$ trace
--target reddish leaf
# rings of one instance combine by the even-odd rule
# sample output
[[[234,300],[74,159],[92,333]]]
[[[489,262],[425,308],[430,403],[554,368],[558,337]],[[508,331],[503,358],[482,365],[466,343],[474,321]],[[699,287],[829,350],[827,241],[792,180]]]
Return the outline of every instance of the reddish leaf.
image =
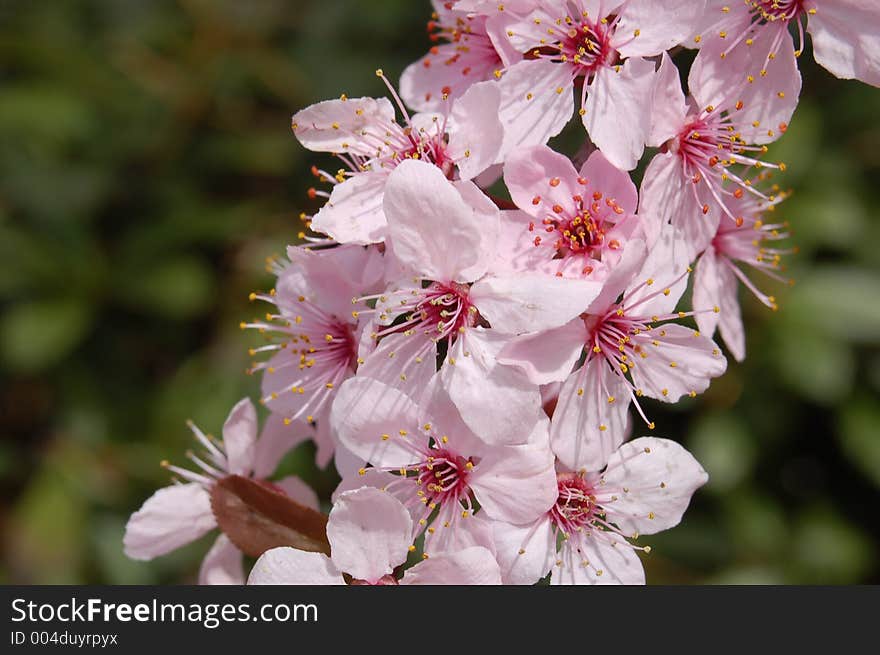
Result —
[[[281,546],[289,546],[302,550],[330,554],[330,548],[326,533],[327,516],[294,501],[284,494],[258,482],[236,475],[232,475],[222,479],[214,485],[211,495],[212,509],[220,528],[241,551],[253,557],[258,557],[267,550]]]

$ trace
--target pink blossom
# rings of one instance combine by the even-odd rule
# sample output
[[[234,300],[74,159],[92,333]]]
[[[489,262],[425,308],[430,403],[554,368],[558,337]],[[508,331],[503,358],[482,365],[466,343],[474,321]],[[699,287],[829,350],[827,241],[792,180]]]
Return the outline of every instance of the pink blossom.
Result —
[[[597,470],[557,473],[558,497],[551,510],[529,525],[517,526],[498,522],[493,524],[498,559],[505,584],[532,584],[552,571],[551,584],[562,585],[585,584],[645,584],[644,570],[636,551],[650,552],[650,546],[638,546],[629,541],[673,527],[679,523],[693,493],[708,480],[708,476],[691,454],[675,442],[666,439],[643,437],[622,445]]]
[[[770,164],[759,159],[766,150],[765,144],[777,138],[786,130],[786,124],[767,126],[759,117],[774,114],[760,97],[759,89],[763,84],[778,89],[775,78],[756,78],[731,87],[720,87],[704,90],[691,80],[692,97],[686,101],[682,91],[677,68],[664,53],[654,92],[651,130],[649,145],[660,147],[661,151],[652,160],[644,174],[639,212],[648,233],[649,246],[665,224],[670,223],[684,234],[691,261],[707,246],[717,231],[720,219],[740,224],[743,220],[730,201],[748,193],[766,201],[766,196],[747,182],[746,171],[751,167],[784,168],[784,164]],[[788,106],[797,99],[779,91],[785,98],[776,98],[781,106]]]
[[[496,162],[503,137],[503,128],[498,117],[499,92],[494,83],[476,84],[453,103],[447,100],[444,113],[409,115],[393,88],[385,80],[404,117],[403,125],[397,122],[394,107],[388,99],[348,98],[320,102],[297,113],[292,120],[293,133],[305,147],[312,151],[334,153],[345,165],[334,174],[316,168],[312,171],[323,181],[334,186],[331,193],[311,189],[311,195],[327,198],[327,202],[309,223],[310,227],[341,243],[371,244],[381,242],[385,238],[386,222],[383,210],[383,192],[389,173],[403,161],[417,159],[432,164],[449,177],[474,178]],[[379,70],[376,74],[386,80]]]
[[[551,431],[551,445],[559,460],[571,470],[596,470],[622,442],[629,404],[632,400],[644,420],[652,428],[637,400],[643,396],[671,403],[685,395],[694,396],[708,388],[711,379],[722,374],[726,368],[726,360],[711,339],[685,326],[670,322],[695,313],[674,310],[686,286],[687,267],[680,242],[669,233],[660,240],[644,263],[637,249],[630,250],[608,280],[602,293],[584,314],[561,327],[515,338],[500,353],[498,361],[521,368],[532,383],[541,384],[564,380],[555,409]]]
[[[578,172],[569,159],[545,146],[537,146],[513,153],[505,165],[505,180],[514,202],[522,211],[503,214],[499,259],[515,270],[537,270],[566,277],[585,277],[598,281],[603,281],[618,262],[629,240],[634,238],[644,240],[645,236],[635,213],[638,201],[637,191],[628,174],[616,168],[598,151],[593,153]]]
[[[427,54],[404,71],[400,80],[400,95],[409,106],[419,111],[442,111],[446,104],[446,98],[457,99],[475,83],[493,79],[495,71],[502,65],[502,60],[496,50],[496,42],[501,47],[510,46],[505,39],[493,39],[486,27],[489,20],[486,16],[472,15],[457,9],[452,2],[433,0],[434,13],[428,24],[430,40],[436,43],[442,39],[448,42],[433,46]],[[509,56],[517,56],[514,51]]]
[[[273,353],[268,360],[254,363],[250,372],[262,371],[262,402],[274,413],[264,430],[267,440],[271,438],[278,448],[291,448],[310,432],[318,445],[317,464],[324,468],[333,454],[334,446],[326,426],[331,402],[339,385],[356,371],[358,359],[358,346],[364,325],[351,314],[351,298],[377,289],[384,275],[384,263],[380,254],[375,248],[347,245],[319,250],[289,246],[287,262],[273,261],[272,266],[277,276],[276,287],[269,293],[254,293],[250,298],[274,304],[275,312],[266,313],[265,319],[241,324],[265,335],[269,344],[249,350],[250,354]]]
[[[788,238],[787,223],[765,223],[763,217],[766,212],[771,212],[787,196],[775,189],[765,202],[748,194],[733,201],[736,211],[745,218],[741,226],[722,221],[717,233],[695,266],[693,300],[694,307],[718,307],[718,312],[701,312],[695,315],[699,328],[706,336],[712,336],[717,327],[729,350],[738,362],[745,358],[745,333],[738,300],[738,289],[740,281],[761,302],[775,311],[777,307],[775,298],[762,292],[744,273],[738,263],[745,264],[778,281],[789,282],[779,274],[785,269],[781,264],[782,256],[793,251],[774,247],[773,242]]]
[[[248,578],[248,585],[278,584],[301,585],[345,585],[344,573],[349,575],[353,585],[444,584],[475,585],[501,585],[499,566],[490,551],[481,547],[470,547],[454,553],[441,553],[426,559],[410,568],[399,580],[395,570],[404,563],[411,548],[413,523],[406,508],[390,494],[368,486],[339,495],[329,516],[327,533],[331,546],[331,556],[284,547],[270,549],[258,559]]]
[[[522,445],[506,446],[487,445],[464,422],[455,406],[437,379],[429,385],[417,402],[394,388],[373,380],[356,377],[344,383],[333,406],[331,422],[342,444],[373,467],[361,470],[362,484],[380,486],[398,498],[413,514],[417,524],[415,537],[425,531],[425,552],[455,551],[465,545],[491,546],[491,541],[480,543],[480,521],[486,518],[520,524],[534,520],[552,505],[555,491],[552,453],[548,449],[548,420],[536,416],[531,422],[520,425],[515,439]]]
[[[199,469],[194,471],[163,462],[163,466],[182,480],[158,490],[129,518],[124,537],[124,548],[127,556],[139,560],[149,560],[168,553],[200,538],[218,526],[211,507],[210,492],[216,481],[229,475],[252,477],[255,461],[260,458],[262,445],[257,438],[257,420],[255,408],[249,399],[242,399],[231,411],[223,427],[223,439],[219,443],[190,422],[190,428],[205,452],[201,456],[191,452],[186,455]],[[199,575],[199,584],[244,584],[241,552],[222,533],[204,558]],[[263,482],[273,489],[284,492],[299,502],[317,509],[317,495],[298,478],[292,476],[276,482]]]
[[[718,84],[726,84],[738,77],[743,63],[747,61],[765,71],[780,67],[797,70],[795,58],[799,57],[805,46],[805,30],[811,34],[815,60],[838,78],[858,79],[874,86],[880,86],[880,6],[871,0],[750,0],[744,3],[730,3],[725,0],[710,0],[705,20],[696,39],[702,48],[694,65],[704,77],[715,77]],[[793,42],[791,34],[793,30],[798,34]]]
[[[507,15],[503,28],[512,46],[528,56],[525,61],[506,61],[507,68],[501,79],[501,117],[506,131],[502,153],[509,153],[519,147],[542,144],[560,132],[573,115],[572,94],[576,81],[581,80],[579,115],[591,139],[615,166],[628,170],[635,168],[647,140],[651,114],[650,102],[645,102],[654,83],[655,65],[649,59],[682,42],[694,32],[705,7],[704,0],[541,0],[534,3],[535,9],[525,16]]]
[[[439,376],[469,427],[488,443],[511,443],[520,425],[532,422],[540,410],[540,393],[516,369],[496,364],[495,357],[510,335],[563,324],[582,312],[599,291],[600,284],[583,280],[568,280],[545,274],[489,275],[489,267],[497,242],[500,212],[471,182],[450,183],[438,169],[421,161],[403,162],[388,179],[384,208],[388,218],[389,248],[386,256],[393,260],[401,276],[383,293],[360,302],[375,301],[375,308],[357,310],[356,314],[374,314],[376,347],[365,359],[357,374],[392,384],[411,394],[423,388],[435,374],[438,348],[446,349]]]

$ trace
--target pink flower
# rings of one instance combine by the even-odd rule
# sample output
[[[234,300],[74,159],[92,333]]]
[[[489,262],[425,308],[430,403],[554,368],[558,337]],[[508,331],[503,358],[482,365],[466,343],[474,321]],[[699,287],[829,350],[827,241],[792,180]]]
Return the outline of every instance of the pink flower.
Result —
[[[360,301],[375,301],[375,308],[359,310],[357,315],[374,313],[376,349],[367,356],[357,375],[380,380],[414,395],[435,375],[438,349],[444,351],[439,376],[469,427],[488,443],[509,443],[540,411],[540,393],[514,368],[496,365],[495,356],[511,334],[562,325],[583,311],[601,287],[592,281],[563,279],[541,273],[489,275],[489,265],[495,250],[499,226],[499,210],[471,182],[450,183],[437,168],[416,160],[402,163],[388,179],[384,206],[388,221],[388,257],[401,273],[383,294]]]
[[[635,213],[638,201],[637,191],[628,174],[616,168],[597,150],[577,172],[569,159],[545,146],[537,146],[512,154],[505,166],[505,180],[514,202],[522,212],[504,212],[501,245],[504,249],[499,255],[512,269],[537,270],[566,277],[585,277],[599,281],[603,281],[618,262],[629,240],[635,238],[644,240],[645,236]]]
[[[745,358],[745,335],[738,299],[738,282],[742,283],[761,302],[773,310],[777,308],[775,298],[760,291],[738,266],[738,262],[751,266],[778,281],[789,282],[778,274],[785,269],[781,265],[782,256],[791,253],[791,249],[782,249],[772,246],[773,242],[788,238],[787,225],[783,223],[765,223],[762,219],[763,213],[772,211],[787,195],[782,192],[774,191],[766,202],[749,195],[733,201],[737,212],[745,218],[741,227],[727,222],[722,222],[716,235],[697,263],[694,276],[693,305],[698,308],[718,307],[718,312],[700,312],[695,315],[700,330],[707,336],[712,336],[717,327],[729,350],[738,362]]]
[[[398,580],[397,569],[405,563],[412,544],[412,520],[406,508],[391,495],[374,488],[364,487],[339,495],[329,516],[327,533],[331,546],[331,556],[284,547],[270,549],[257,560],[248,579],[250,585],[341,585],[346,583],[342,573],[349,574],[352,585],[444,584],[473,585],[501,585],[499,566],[490,551],[481,547],[470,547],[454,553],[440,553],[413,566]]]
[[[557,476],[558,494],[556,503],[549,511],[530,525],[518,526],[499,523],[493,524],[498,559],[505,584],[532,584],[552,571],[551,584],[563,585],[584,584],[645,584],[644,571],[636,551],[650,552],[650,547],[633,545],[627,539],[637,539],[640,534],[653,534],[673,527],[680,522],[694,492],[707,481],[708,476],[691,454],[675,442],[661,438],[643,437],[622,445],[596,470],[576,472],[560,472]]]
[[[403,161],[417,159],[434,165],[450,178],[457,174],[463,179],[474,178],[496,162],[503,137],[503,130],[497,114],[500,94],[494,83],[476,84],[450,106],[447,101],[445,114],[418,114],[411,117],[381,71],[377,71],[398,103],[404,118],[404,125],[397,122],[394,107],[387,99],[359,98],[324,101],[300,111],[292,118],[292,128],[296,137],[310,151],[335,153],[345,166],[333,174],[315,168],[314,173],[322,180],[333,185],[332,193],[312,190],[310,194],[327,198],[327,203],[309,223],[314,230],[325,233],[340,243],[368,244],[381,242],[385,239],[386,222],[383,210],[383,192],[389,173]]]
[[[457,409],[436,379],[428,387],[417,402],[395,389],[374,380],[356,377],[343,385],[333,406],[331,422],[341,443],[355,454],[371,464],[373,468],[361,470],[362,484],[381,487],[398,498],[413,514],[418,526],[413,538],[425,531],[425,553],[454,551],[468,545],[491,546],[491,541],[480,542],[479,531],[484,528],[483,519],[502,520],[516,524],[530,522],[549,509],[555,497],[553,458],[547,446],[547,420],[536,417],[529,423],[519,425],[516,439],[523,445],[507,446],[488,446],[464,424]]]
[[[652,107],[647,101],[654,82],[655,64],[645,58],[655,56],[682,42],[693,33],[706,6],[703,0],[541,0],[534,3],[535,9],[525,16],[508,15],[503,28],[512,46],[528,56],[525,61],[505,61],[508,67],[501,80],[501,117],[506,131],[502,153],[508,153],[519,147],[542,144],[560,132],[572,117],[572,93],[576,80],[582,80],[580,117],[591,139],[615,166],[628,170],[635,168],[647,140]]]
[[[494,79],[494,73],[502,64],[502,60],[496,51],[496,46],[487,30],[487,17],[477,15],[469,15],[455,7],[452,2],[433,0],[434,12],[428,28],[431,41],[436,42],[442,39],[449,42],[433,46],[427,54],[404,71],[400,80],[400,94],[409,106],[419,111],[442,111],[446,104],[446,98],[455,100],[465,93],[474,83]],[[510,45],[504,40],[498,40],[498,46]]]
[[[189,452],[188,457],[200,470],[194,471],[163,463],[165,467],[184,480],[156,491],[129,520],[124,535],[124,549],[128,557],[140,560],[149,560],[168,553],[198,539],[218,526],[211,507],[210,492],[215,482],[229,475],[252,477],[255,461],[261,457],[261,445],[257,439],[257,418],[253,403],[244,398],[231,411],[223,427],[223,440],[219,443],[190,423],[194,436],[206,451],[202,456]],[[241,552],[221,533],[204,559],[199,574],[199,584],[244,584]],[[279,481],[263,483],[316,510],[319,501],[312,490],[296,477],[289,477]]]
[[[266,315],[265,319],[241,324],[246,328],[256,329],[270,341],[267,345],[251,349],[250,354],[273,353],[269,360],[254,363],[250,372],[262,371],[262,401],[276,416],[267,424],[266,437],[277,441],[278,448],[291,448],[316,425],[313,435],[318,446],[317,464],[324,468],[335,450],[326,425],[331,402],[339,385],[354,373],[357,367],[359,341],[364,326],[351,313],[351,298],[374,291],[385,276],[382,255],[374,248],[347,245],[320,250],[298,247],[288,247],[288,262],[271,264],[277,276],[276,287],[269,293],[255,293],[250,296],[275,305],[276,311]],[[284,430],[283,425],[295,427]]]
[[[652,428],[637,400],[644,396],[671,403],[685,395],[694,396],[708,388],[711,379],[725,372],[727,362],[714,342],[692,329],[668,322],[694,314],[674,310],[686,286],[687,269],[680,241],[664,235],[643,265],[639,250],[629,250],[608,280],[602,293],[584,314],[561,327],[515,338],[500,352],[499,361],[522,369],[532,383],[541,384],[564,380],[553,417],[551,445],[558,459],[570,470],[597,470],[621,443],[626,430],[627,410],[632,400],[644,420]],[[670,272],[681,271],[675,278]],[[632,272],[641,269],[636,277]]]
[[[706,18],[698,37],[702,48],[694,65],[703,77],[715,76],[720,85],[736,79],[744,63],[749,62],[760,70],[782,67],[790,71],[797,67],[795,58],[801,54],[805,44],[805,29],[811,34],[815,60],[838,78],[858,79],[874,86],[880,86],[880,6],[871,0],[750,0],[744,3],[729,3],[725,0],[710,0]],[[791,35],[793,28],[797,32],[796,47]]]
[[[765,200],[766,196],[746,181],[745,171],[751,167],[784,168],[784,164],[769,164],[758,159],[766,150],[765,144],[778,138],[786,129],[786,123],[767,125],[762,117],[775,114],[761,97],[760,88],[765,85],[779,90],[776,77],[745,79],[739,85],[704,89],[691,77],[690,87],[693,97],[686,101],[680,85],[678,70],[664,53],[654,93],[651,130],[649,145],[660,147],[662,151],[654,157],[645,172],[641,190],[640,216],[644,222],[650,246],[664,224],[670,223],[684,234],[691,261],[707,246],[715,234],[721,217],[738,224],[743,220],[730,201],[748,193]],[[777,107],[788,107],[796,101],[796,95],[778,91]]]

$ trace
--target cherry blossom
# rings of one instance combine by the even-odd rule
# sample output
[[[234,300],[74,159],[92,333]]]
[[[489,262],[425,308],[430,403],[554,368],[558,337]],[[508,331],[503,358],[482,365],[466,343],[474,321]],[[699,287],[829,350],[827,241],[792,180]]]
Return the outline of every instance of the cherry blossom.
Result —
[[[581,82],[579,114],[590,138],[613,164],[627,170],[635,168],[647,141],[652,107],[646,100],[654,84],[655,66],[649,59],[686,40],[696,29],[705,6],[702,0],[541,0],[534,3],[534,10],[521,17],[507,11],[503,29],[513,47],[527,56],[523,61],[508,61],[499,83],[502,89],[501,116],[506,132],[502,153],[509,153],[518,147],[542,144],[560,132],[573,114],[572,95],[577,80]]]
[[[375,290],[384,277],[384,263],[377,249],[352,245],[320,250],[298,247],[288,247],[287,262],[273,261],[272,268],[277,276],[276,286],[270,293],[253,293],[250,298],[274,304],[275,312],[266,313],[265,319],[242,323],[242,327],[258,330],[270,343],[250,350],[250,354],[273,353],[268,360],[254,363],[250,372],[262,372],[262,402],[278,417],[271,419],[269,435],[290,447],[310,432],[318,445],[317,464],[323,468],[333,455],[334,447],[326,426],[331,402],[340,383],[354,374],[358,364],[358,347],[364,325],[352,316],[350,298]],[[285,431],[280,424],[294,427]]]
[[[233,407],[223,427],[222,440],[218,442],[190,422],[190,428],[199,444],[204,448],[204,454],[187,453],[187,457],[198,467],[195,471],[162,462],[165,468],[178,476],[180,480],[157,491],[131,517],[126,525],[124,547],[127,556],[134,559],[147,560],[166,554],[200,538],[218,526],[211,507],[210,492],[216,481],[230,475],[252,476],[255,461],[260,458],[262,445],[257,438],[258,427],[255,408],[249,399],[243,399]],[[245,580],[241,553],[222,532],[203,560],[199,575],[199,584],[243,584]],[[294,475],[276,482],[261,481],[274,490],[283,492],[304,505],[317,509],[318,499],[314,492]]]
[[[880,86],[880,6],[870,0],[750,0],[746,2],[730,3],[725,0],[709,0],[703,24],[693,40],[702,48],[695,65],[705,77],[714,77],[719,84],[725,84],[739,75],[743,62],[747,60],[765,71],[775,67],[796,68],[795,58],[800,56],[805,46],[805,31],[811,34],[815,61],[839,78],[860,80],[874,86]]]
[[[738,362],[745,358],[745,333],[738,300],[738,289],[740,282],[763,304],[775,311],[777,307],[776,298],[763,292],[747,277],[738,264],[745,264],[778,281],[788,283],[792,282],[780,275],[784,270],[781,262],[783,256],[794,251],[790,249],[775,247],[774,242],[788,238],[787,223],[765,222],[764,216],[773,210],[787,195],[775,188],[766,201],[747,195],[733,201],[738,213],[745,218],[741,227],[723,221],[711,243],[695,265],[693,303],[695,307],[719,307],[719,312],[701,312],[696,315],[697,324],[703,333],[710,337],[718,329],[728,349]]]
[[[694,492],[708,480],[707,474],[689,452],[675,442],[662,438],[643,437],[621,445],[596,470],[557,473],[558,498],[551,510],[529,525],[493,524],[498,559],[505,584],[532,584],[551,572],[551,585],[604,584],[645,584],[644,570],[636,551],[650,552],[650,546],[637,546],[630,541],[674,527],[680,522]]]
[[[669,57],[664,54],[653,96],[653,114],[649,144],[661,148],[646,169],[641,189],[640,215],[644,221],[650,247],[664,224],[671,223],[684,235],[691,259],[704,250],[716,232],[721,218],[738,224],[743,220],[730,201],[749,193],[766,201],[767,197],[751,184],[746,171],[752,168],[785,168],[784,164],[767,163],[759,158],[766,152],[766,144],[782,135],[788,127],[785,122],[767,124],[764,117],[780,115],[767,107],[757,90],[765,84],[779,90],[776,78],[744,78],[740,85],[705,89],[695,86],[692,74],[690,89],[693,96],[686,100],[681,88],[678,70]],[[797,91],[776,90],[777,106],[785,116],[797,99]]]
[[[292,121],[293,132],[302,145],[310,150],[335,154],[344,165],[335,174],[316,168],[312,172],[322,181],[333,185],[332,192],[311,189],[310,196],[327,198],[326,204],[308,223],[311,228],[341,243],[369,244],[382,242],[385,238],[386,222],[383,210],[383,191],[390,172],[403,161],[415,159],[431,163],[449,177],[473,178],[495,163],[502,143],[503,129],[498,117],[499,91],[492,82],[473,86],[455,102],[447,101],[443,113],[410,115],[380,69],[377,74],[385,81],[403,116],[403,124],[398,123],[393,105],[387,98],[341,98],[312,105],[294,115]]]
[[[486,444],[468,428],[441,384],[436,379],[417,401],[378,381],[355,377],[344,384],[334,405],[331,421],[341,443],[372,466],[359,471],[364,484],[377,485],[398,498],[413,514],[417,526],[415,536],[425,532],[425,553],[455,550],[463,544],[489,546],[470,526],[484,518],[520,524],[534,520],[553,504],[555,486],[552,455],[548,447],[548,420],[537,416],[531,422],[519,426],[518,445],[498,446]]]

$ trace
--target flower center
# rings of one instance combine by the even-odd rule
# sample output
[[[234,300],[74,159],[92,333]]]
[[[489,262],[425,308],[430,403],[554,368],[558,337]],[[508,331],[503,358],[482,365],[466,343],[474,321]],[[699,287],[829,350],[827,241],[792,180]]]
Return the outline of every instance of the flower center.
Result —
[[[558,529],[567,535],[590,526],[597,513],[601,512],[601,508],[596,504],[595,492],[590,484],[582,476],[572,473],[557,473],[558,497],[556,503],[550,510],[551,519]]]
[[[472,461],[445,449],[436,449],[418,468],[418,483],[423,490],[429,502],[441,505],[451,501],[456,502],[460,499],[469,495],[470,491],[467,481],[469,473],[473,466]]]
[[[804,9],[802,5],[803,0],[748,0],[748,4],[752,6],[754,15],[758,16],[763,20],[768,22],[783,21],[790,21],[802,13]]]
[[[603,198],[603,194],[597,190],[588,199],[581,195],[572,196],[573,205],[567,208],[556,204],[549,209],[553,212],[543,219],[544,232],[555,238],[554,245],[557,251],[556,259],[576,255],[593,256],[606,247],[616,251],[622,245],[615,240],[606,241],[606,232],[615,226],[617,216],[626,213],[612,198]],[[544,237],[538,236],[534,239],[535,246],[541,246]],[[534,223],[529,224],[529,231],[535,231]],[[583,272],[588,273],[593,270],[588,267]],[[541,198],[535,198],[539,203]]]
[[[564,32],[559,44],[559,48],[562,60],[574,64],[578,69],[580,74],[587,75],[591,74],[600,66],[609,62],[613,54],[610,44],[610,31],[607,26],[584,20],[579,25],[572,22]],[[568,18],[566,22],[572,20]]]

